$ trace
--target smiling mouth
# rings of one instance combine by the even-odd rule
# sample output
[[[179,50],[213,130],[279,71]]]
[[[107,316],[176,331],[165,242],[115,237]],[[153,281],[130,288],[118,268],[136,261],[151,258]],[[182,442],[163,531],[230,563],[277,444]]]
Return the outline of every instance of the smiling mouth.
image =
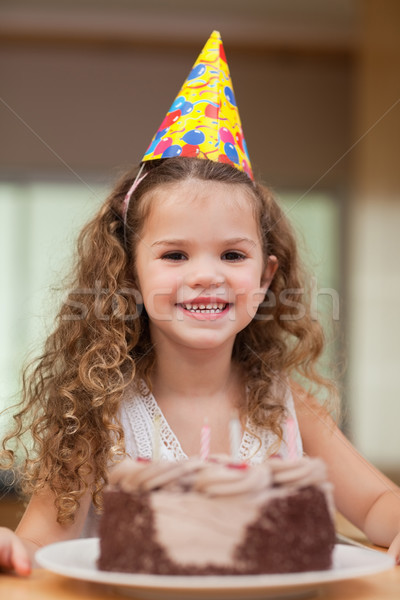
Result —
[[[222,312],[230,305],[227,303],[220,303],[200,304],[202,303],[196,304],[187,304],[183,303],[185,304],[181,304],[182,308],[183,308],[189,312],[193,313],[208,314],[217,314]]]

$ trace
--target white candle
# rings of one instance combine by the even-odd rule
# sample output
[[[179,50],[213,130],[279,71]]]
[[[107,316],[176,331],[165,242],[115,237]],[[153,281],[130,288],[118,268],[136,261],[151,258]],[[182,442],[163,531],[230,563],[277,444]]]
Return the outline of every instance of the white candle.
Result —
[[[201,430],[200,454],[200,458],[204,461],[208,459],[210,450],[210,428],[207,418],[205,418],[203,426]]]
[[[242,433],[239,419],[237,417],[233,417],[230,421],[229,427],[230,437],[230,444],[231,456],[234,462],[240,462],[240,450]]]
[[[154,462],[160,460],[160,441],[161,417],[158,413],[154,418],[153,424],[153,428],[152,451],[152,458]]]

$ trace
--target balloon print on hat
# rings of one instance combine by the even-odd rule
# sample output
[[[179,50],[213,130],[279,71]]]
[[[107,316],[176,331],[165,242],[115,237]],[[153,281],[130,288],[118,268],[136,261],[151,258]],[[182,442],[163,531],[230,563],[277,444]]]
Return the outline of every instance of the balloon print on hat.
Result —
[[[225,153],[231,161],[238,165],[239,163],[239,158],[238,153],[235,147],[232,143],[225,143],[224,147],[225,151]]]
[[[200,63],[195,66],[192,69],[190,73],[187,78],[187,80],[192,80],[196,78],[201,77],[206,71],[206,66],[202,63]]]
[[[205,134],[197,129],[194,129],[189,131],[181,138],[188,144],[193,145],[198,145],[202,144],[205,140]]]
[[[225,95],[227,99],[232,105],[236,107],[236,102],[234,94],[232,89],[228,86],[226,86],[224,90],[225,91]]]
[[[182,150],[181,146],[177,145],[171,145],[163,152],[162,157],[162,158],[166,158],[177,157],[181,155],[182,151]]]

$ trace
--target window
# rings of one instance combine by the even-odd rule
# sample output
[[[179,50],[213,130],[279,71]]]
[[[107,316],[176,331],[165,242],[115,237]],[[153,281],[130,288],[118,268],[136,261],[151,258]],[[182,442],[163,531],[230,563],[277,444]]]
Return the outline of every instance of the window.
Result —
[[[1,262],[0,327],[0,411],[13,403],[13,396],[18,393],[21,381],[20,377],[22,364],[28,359],[37,355],[55,316],[59,296],[55,289],[65,275],[74,252],[76,236],[81,228],[104,198],[106,193],[98,186],[93,188],[78,184],[40,183],[14,184],[0,183],[0,250]],[[0,419],[0,432],[7,424],[7,417],[3,415]]]
[[[287,215],[298,234],[299,244],[302,257],[312,276],[312,308],[316,318],[320,320],[326,333],[327,343],[324,356],[321,363],[321,370],[326,376],[331,377],[336,375],[331,369],[336,365],[339,349],[338,332],[343,313],[340,301],[340,295],[342,287],[342,276],[340,266],[340,251],[342,242],[341,229],[341,204],[338,198],[332,193],[313,192],[304,196],[300,193],[285,193],[280,196],[280,201]]]

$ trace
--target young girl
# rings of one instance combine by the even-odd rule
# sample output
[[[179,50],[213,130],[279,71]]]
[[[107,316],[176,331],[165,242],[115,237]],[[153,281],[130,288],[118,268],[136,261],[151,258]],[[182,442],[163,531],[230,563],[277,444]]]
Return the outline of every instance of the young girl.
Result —
[[[334,489],[337,509],[366,533],[373,543],[388,547],[398,560],[400,549],[400,493],[397,487],[365,461],[343,436],[331,418],[310,393],[322,386],[334,397],[334,385],[317,375],[316,364],[324,345],[320,325],[312,319],[305,296],[300,312],[298,291],[306,286],[291,228],[269,191],[232,166],[203,159],[178,157],[146,162],[139,179],[129,173],[119,184],[94,219],[84,229],[79,240],[76,277],[59,314],[57,326],[30,377],[24,376],[24,405],[16,416],[16,435],[19,440],[30,430],[33,444],[23,468],[22,485],[32,498],[15,533],[4,528],[0,531],[0,565],[28,575],[35,550],[46,544],[80,536],[90,520],[91,504],[99,508],[108,469],[125,454],[150,457],[154,419],[160,422],[161,457],[176,461],[199,453],[200,430],[206,417],[211,429],[211,453],[229,453],[228,425],[233,412],[239,413],[244,433],[240,451],[242,459],[258,463],[274,453],[286,457],[286,419],[291,416],[299,426],[298,452],[325,459]],[[4,442],[4,467],[14,461],[8,438]],[[303,384],[295,383],[299,374]]]

